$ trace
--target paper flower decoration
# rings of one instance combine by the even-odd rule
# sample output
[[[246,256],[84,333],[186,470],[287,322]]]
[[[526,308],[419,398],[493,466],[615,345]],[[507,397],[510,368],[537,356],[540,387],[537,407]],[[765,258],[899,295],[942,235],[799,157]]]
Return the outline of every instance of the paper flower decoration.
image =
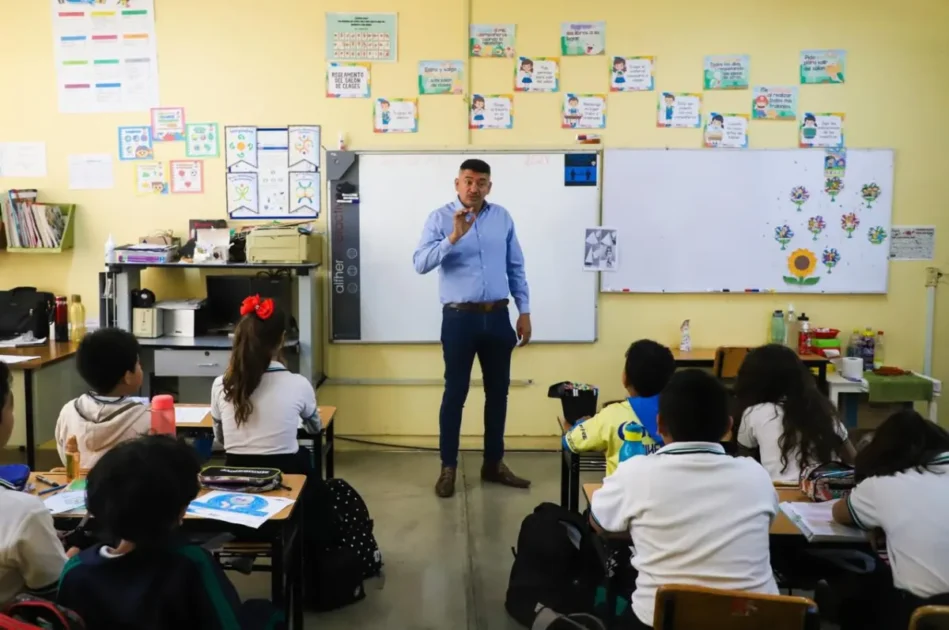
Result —
[[[824,191],[831,197],[831,201],[835,201],[836,197],[840,194],[844,187],[843,181],[838,177],[834,176],[826,179]]]
[[[868,231],[868,239],[871,244],[877,245],[882,244],[887,237],[887,234],[885,230],[882,226],[871,227]]]
[[[786,245],[790,242],[794,235],[793,230],[787,225],[782,225],[775,228],[774,235],[775,240],[781,244],[781,249],[786,250]]]
[[[805,286],[812,286],[816,284],[820,281],[820,277],[810,277],[816,269],[817,261],[815,254],[811,251],[806,249],[799,249],[792,252],[787,261],[790,276],[784,276],[783,279],[786,284]]]
[[[825,248],[822,254],[822,262],[828,269],[828,274],[832,273],[832,268],[838,264],[841,258],[841,256],[837,249],[833,248]]]
[[[860,220],[854,212],[850,212],[841,216],[841,228],[848,233],[848,238],[852,238],[852,233],[860,226]]]
[[[803,186],[795,186],[790,193],[790,200],[798,207],[798,211],[800,211],[803,204],[809,199],[810,195],[809,191]]]
[[[826,227],[826,223],[822,216],[818,215],[819,216],[811,217],[808,221],[808,231],[814,235],[812,239],[816,241],[818,236]]]
[[[881,192],[880,187],[875,183],[865,184],[861,189],[861,196],[867,204],[868,209],[872,207],[872,203],[877,200]]]

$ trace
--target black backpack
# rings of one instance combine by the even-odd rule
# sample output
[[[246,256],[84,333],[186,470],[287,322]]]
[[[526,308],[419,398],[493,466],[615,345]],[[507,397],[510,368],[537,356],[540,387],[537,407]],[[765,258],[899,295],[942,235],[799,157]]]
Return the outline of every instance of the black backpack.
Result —
[[[375,522],[371,519],[366,503],[354,488],[344,480],[334,478],[326,482],[332,507],[333,519],[332,546],[352,549],[356,553],[362,567],[362,575],[363,579],[379,576],[383,565],[381,553],[373,533]]]
[[[603,581],[604,571],[593,544],[594,534],[582,516],[553,503],[542,503],[523,521],[519,534],[505,602],[506,609],[512,617],[526,627],[532,627],[543,608],[564,615],[584,613],[592,614],[597,586]]]

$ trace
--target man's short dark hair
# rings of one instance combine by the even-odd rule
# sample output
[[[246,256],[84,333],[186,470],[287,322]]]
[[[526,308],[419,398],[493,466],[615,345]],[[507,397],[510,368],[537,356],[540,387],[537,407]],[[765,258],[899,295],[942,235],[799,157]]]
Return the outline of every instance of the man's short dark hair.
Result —
[[[460,166],[460,171],[468,170],[480,174],[490,175],[491,171],[489,164],[482,160],[478,159],[466,159]]]
[[[636,391],[637,396],[649,397],[658,395],[664,388],[675,371],[675,360],[672,353],[667,347],[652,340],[640,340],[631,344],[626,353],[625,370],[627,385],[633,387]]]
[[[80,343],[77,355],[77,366],[79,374],[92,390],[101,394],[105,394],[113,390],[127,373],[135,371],[140,351],[137,339],[131,333],[115,328],[103,328],[87,334]]]
[[[727,430],[729,425],[729,400],[727,391],[720,381],[707,372],[696,369],[687,369],[675,373],[660,395],[659,404],[659,416],[665,429],[674,441],[720,442]]]
[[[89,511],[115,543],[124,539],[140,545],[161,544],[177,527],[183,511],[196,496],[199,489],[197,476],[201,467],[193,449],[186,444],[168,436],[152,435],[121,443],[104,454],[89,472],[87,483],[87,502]]]

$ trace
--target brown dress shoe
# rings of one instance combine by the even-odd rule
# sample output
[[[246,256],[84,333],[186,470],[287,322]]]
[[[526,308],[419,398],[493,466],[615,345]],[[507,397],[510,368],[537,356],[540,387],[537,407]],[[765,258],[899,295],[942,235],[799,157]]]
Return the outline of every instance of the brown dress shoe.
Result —
[[[484,482],[496,483],[510,487],[526,489],[530,487],[531,481],[517,477],[503,462],[491,463],[484,461],[481,472],[481,477]]]
[[[442,498],[449,498],[453,496],[455,489],[456,468],[452,467],[443,467],[439,477],[435,485],[435,489],[436,495]]]

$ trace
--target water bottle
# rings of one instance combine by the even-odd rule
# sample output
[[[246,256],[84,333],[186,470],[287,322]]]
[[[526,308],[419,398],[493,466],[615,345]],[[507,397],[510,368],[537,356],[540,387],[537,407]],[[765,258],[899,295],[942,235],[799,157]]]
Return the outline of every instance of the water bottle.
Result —
[[[622,462],[634,456],[649,454],[643,441],[644,430],[642,426],[634,422],[627,422],[622,428],[623,443],[619,453],[619,461]]]
[[[769,342],[773,344],[785,344],[786,332],[784,319],[782,310],[775,310],[772,315],[770,327],[770,337]]]
[[[861,346],[862,342],[861,336],[858,329],[854,329],[850,337],[846,351],[846,357],[857,357],[862,358],[862,350]]]
[[[862,347],[863,351],[862,358],[864,362],[864,371],[873,371],[875,344],[875,342],[873,330],[868,327],[864,332]]]
[[[176,423],[174,401],[173,397],[169,395],[158,395],[152,398],[151,405],[151,429],[156,434],[176,436]]]
[[[877,334],[874,351],[874,362],[873,360],[874,369],[879,369],[883,367],[884,363],[884,331],[880,330]]]

